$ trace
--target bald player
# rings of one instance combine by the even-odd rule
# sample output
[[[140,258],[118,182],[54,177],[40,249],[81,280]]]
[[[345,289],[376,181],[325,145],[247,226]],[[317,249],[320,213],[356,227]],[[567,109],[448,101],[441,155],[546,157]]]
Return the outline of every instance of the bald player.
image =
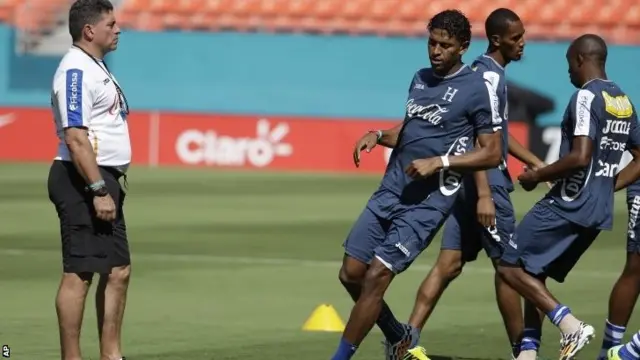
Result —
[[[586,34],[572,41],[566,55],[571,83],[578,89],[573,95],[566,109],[562,123],[562,138],[559,160],[552,164],[534,171],[527,171],[518,178],[524,189],[531,190],[540,182],[556,182],[555,186],[526,214],[520,223],[513,238],[505,248],[497,270],[504,280],[527,300],[528,305],[540,309],[561,332],[560,360],[572,359],[594,336],[594,328],[576,318],[569,307],[557,301],[544,284],[547,276],[562,284],[569,272],[602,230],[611,230],[613,222],[614,191],[625,187],[636,180],[638,172],[640,132],[632,106],[625,94],[616,84],[607,79],[605,70],[607,47],[604,41],[596,35]],[[634,160],[616,176],[616,172],[625,148],[631,152]],[[541,328],[541,319],[536,316],[525,317],[525,328]],[[529,348],[520,352],[518,359],[535,359],[537,349]]]

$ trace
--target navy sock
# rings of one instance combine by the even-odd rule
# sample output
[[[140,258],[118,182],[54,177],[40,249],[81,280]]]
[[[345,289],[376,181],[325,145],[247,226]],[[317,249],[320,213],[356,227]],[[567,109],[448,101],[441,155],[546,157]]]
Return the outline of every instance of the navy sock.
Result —
[[[606,355],[607,350],[613,347],[621,344],[626,328],[623,326],[616,325],[611,323],[607,320],[605,324],[605,333],[603,339],[601,350],[601,354]]]
[[[541,332],[539,329],[531,328],[525,328],[523,334],[523,338],[521,342],[520,351],[532,350],[537,351],[539,350],[541,339]]]
[[[342,337],[341,339],[338,348],[336,352],[332,358],[332,360],[350,360],[357,350],[357,346],[350,343]]]
[[[407,335],[407,331],[404,325],[398,321],[387,304],[383,302],[379,317],[376,322],[385,336],[386,339],[392,344],[396,343],[401,340]]]
[[[556,326],[559,326],[561,321],[565,318],[564,317],[571,313],[571,310],[566,306],[559,304],[554,308],[551,312],[547,313],[547,316],[552,323]]]

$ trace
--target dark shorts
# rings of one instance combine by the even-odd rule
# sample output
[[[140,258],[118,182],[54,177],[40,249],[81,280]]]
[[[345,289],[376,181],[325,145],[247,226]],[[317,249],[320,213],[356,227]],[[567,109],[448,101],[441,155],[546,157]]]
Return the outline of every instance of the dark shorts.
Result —
[[[115,221],[112,223],[103,221],[96,218],[93,206],[93,198],[85,191],[86,183],[71,162],[61,161],[54,161],[50,168],[48,183],[49,198],[55,206],[60,222],[60,230],[62,245],[63,269],[64,273],[82,273],[86,272],[106,274],[110,273],[112,268],[130,264],[130,257],[123,206],[125,198],[125,193],[119,182],[120,175],[118,170],[100,167],[101,174],[106,183],[109,192],[115,203],[117,212]]]
[[[375,206],[379,198],[375,201],[371,199],[368,207],[365,208],[353,226],[343,245],[347,255],[369,265],[374,256],[393,272],[397,274],[405,271],[428,246],[444,223],[446,216],[444,212],[434,207],[424,206],[404,210],[387,218],[379,217],[369,206]],[[382,193],[383,197],[388,195]]]
[[[441,249],[446,250],[457,250],[462,251],[463,261],[469,262],[476,260],[479,252],[483,249],[491,259],[499,259],[502,255],[504,247],[511,239],[515,231],[515,215],[509,194],[505,188],[491,186],[496,212],[496,227],[486,228],[477,222],[477,196],[459,197],[452,214],[445,223],[443,233]]]
[[[636,253],[640,254],[640,196],[636,195],[631,195],[627,197],[628,217],[627,247],[627,253]]]
[[[538,202],[524,217],[517,227],[516,232],[512,240],[508,242],[504,249],[504,253],[501,259],[502,263],[521,266],[529,273],[535,276],[547,276],[561,283],[563,282],[568,274],[599,234],[601,230],[581,226],[563,218],[543,203]]]

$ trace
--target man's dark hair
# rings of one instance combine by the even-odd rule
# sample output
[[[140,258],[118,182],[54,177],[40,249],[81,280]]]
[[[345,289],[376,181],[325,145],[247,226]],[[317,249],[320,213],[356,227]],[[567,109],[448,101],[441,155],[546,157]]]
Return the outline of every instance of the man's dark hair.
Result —
[[[85,25],[89,24],[93,25],[100,21],[103,13],[113,11],[113,6],[109,0],[78,0],[74,2],[69,11],[69,32],[73,41],[79,41],[82,37],[82,31]]]
[[[521,21],[519,17],[516,13],[509,9],[505,8],[500,8],[493,11],[488,17],[485,22],[485,32],[488,39],[489,39],[494,35],[502,36],[507,32],[510,24],[514,22]]]
[[[577,53],[582,55],[598,63],[599,65],[604,66],[606,62],[608,54],[608,51],[606,43],[603,38],[597,35],[593,34],[584,34],[579,37],[573,41],[572,45]]]
[[[445,30],[450,36],[455,38],[462,44],[469,43],[471,39],[471,25],[467,17],[459,10],[445,10],[432,17],[428,24],[428,29],[430,33],[435,29]]]

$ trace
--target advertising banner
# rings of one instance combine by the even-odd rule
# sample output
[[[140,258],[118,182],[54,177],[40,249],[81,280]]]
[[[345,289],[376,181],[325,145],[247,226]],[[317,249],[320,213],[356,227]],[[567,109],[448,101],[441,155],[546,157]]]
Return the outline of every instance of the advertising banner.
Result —
[[[266,116],[138,112],[130,115],[128,119],[133,155],[133,164],[144,166],[174,166],[224,168],[265,169],[279,171],[383,173],[392,150],[377,146],[371,153],[363,153],[360,168],[354,167],[352,155],[355,143],[364,133],[370,130],[391,128],[398,123],[393,121],[350,119],[336,119]],[[50,161],[55,155],[58,142],[50,109],[0,108],[0,161]],[[510,125],[510,133],[525,147],[530,146],[529,125],[513,121]],[[508,164],[514,177],[522,171],[522,165],[511,157]]]

